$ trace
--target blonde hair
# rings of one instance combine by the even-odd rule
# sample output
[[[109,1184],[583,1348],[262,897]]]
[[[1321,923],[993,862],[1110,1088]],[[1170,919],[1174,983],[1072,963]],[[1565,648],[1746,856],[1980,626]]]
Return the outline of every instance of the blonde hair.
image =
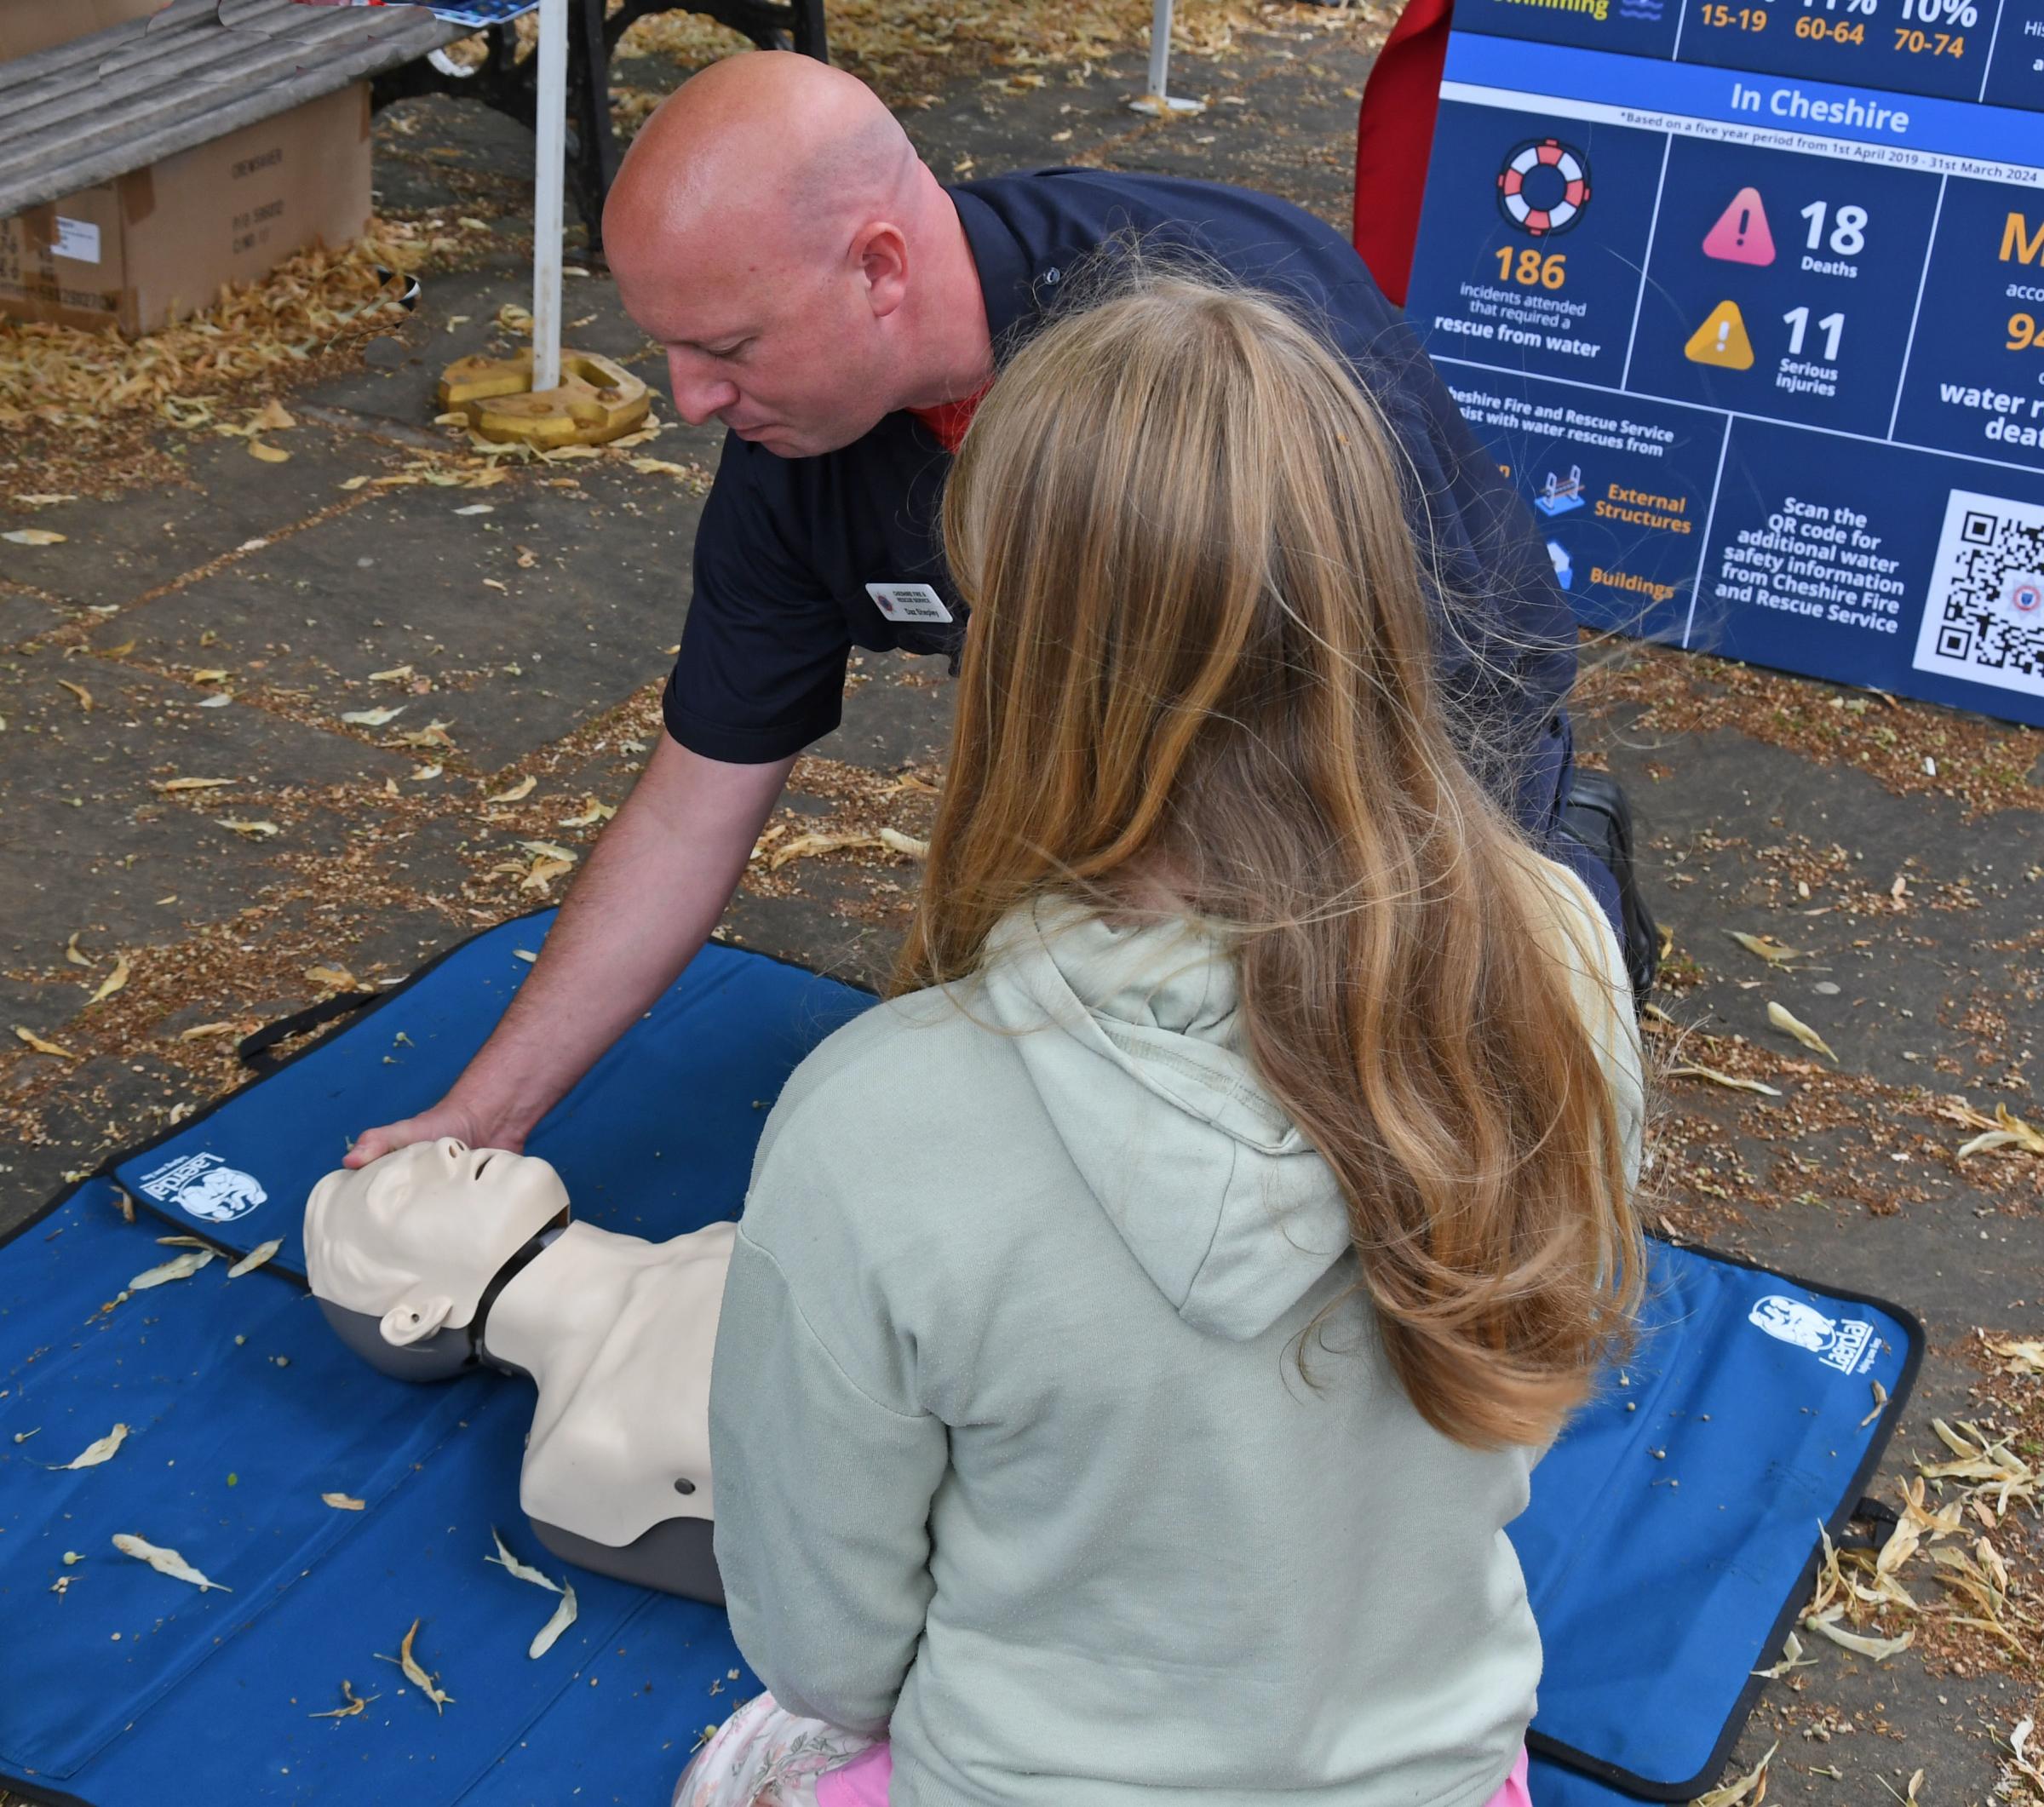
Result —
[[[992,926],[1015,905],[1055,891],[1122,908],[1161,881],[1184,907],[1232,927],[1248,1053],[1272,1094],[1328,1162],[1347,1202],[1359,1270],[1390,1362],[1420,1412],[1445,1435],[1478,1448],[1551,1437],[1629,1322],[1642,1263],[1616,1109],[1573,985],[1552,881],[1455,753],[1437,701],[1428,614],[1388,434],[1340,359],[1273,301],[1176,274],[1138,272],[1112,297],[1062,316],[1014,355],[965,436],[944,503],[946,552],[970,614],[948,778],[898,989],[951,983],[976,969]]]

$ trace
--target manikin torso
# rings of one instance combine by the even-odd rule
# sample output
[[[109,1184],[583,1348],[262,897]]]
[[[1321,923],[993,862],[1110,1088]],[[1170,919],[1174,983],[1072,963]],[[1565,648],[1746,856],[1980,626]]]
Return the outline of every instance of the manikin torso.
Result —
[[[331,1173],[313,1191],[304,1219],[308,1278],[330,1322],[380,1371],[416,1379],[439,1379],[481,1361],[529,1376],[539,1394],[520,1479],[520,1503],[544,1544],[571,1560],[669,1591],[717,1598],[709,1540],[715,1500],[709,1460],[708,1399],[718,1317],[735,1230],[723,1223],[659,1244],[568,1221],[566,1187],[545,1161],[441,1140],[401,1149],[359,1170]]]
[[[496,1299],[484,1331],[485,1358],[530,1374],[540,1390],[520,1481],[520,1504],[528,1515],[605,1544],[623,1547],[669,1517],[714,1517],[708,1424],[711,1357],[735,1228],[724,1223],[659,1244],[572,1223]]]

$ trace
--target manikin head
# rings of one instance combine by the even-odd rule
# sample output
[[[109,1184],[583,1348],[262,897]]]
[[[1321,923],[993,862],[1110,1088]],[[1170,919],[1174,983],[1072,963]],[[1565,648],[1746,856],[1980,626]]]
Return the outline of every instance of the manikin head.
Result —
[[[308,1281],[323,1304],[376,1321],[382,1342],[402,1349],[473,1322],[484,1294],[509,1259],[544,1228],[566,1219],[569,1199],[560,1177],[546,1161],[502,1150],[472,1150],[451,1138],[407,1145],[355,1170],[336,1170],[317,1184],[307,1203],[304,1227]]]
[[[714,63],[685,84],[645,123],[623,163],[604,211],[604,244],[626,309],[666,350],[676,410],[693,425],[715,417],[740,436],[784,457],[812,456],[851,444],[893,410],[952,399],[930,364],[943,353],[927,328],[933,267],[955,266],[961,238],[955,209],[883,103],[856,77],[794,53],[752,52]]]

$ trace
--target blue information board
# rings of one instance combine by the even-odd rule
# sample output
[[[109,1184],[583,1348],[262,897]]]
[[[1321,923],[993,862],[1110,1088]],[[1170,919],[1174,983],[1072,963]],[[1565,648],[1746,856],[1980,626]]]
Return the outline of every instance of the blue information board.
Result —
[[[2044,726],[2044,0],[1456,0],[1407,309],[1461,404],[1532,503],[1559,578],[1586,623]]]

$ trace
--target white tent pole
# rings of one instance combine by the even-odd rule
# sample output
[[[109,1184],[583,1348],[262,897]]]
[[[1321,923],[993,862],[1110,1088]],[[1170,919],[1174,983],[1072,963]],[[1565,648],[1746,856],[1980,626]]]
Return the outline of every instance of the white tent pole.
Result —
[[[1151,38],[1148,80],[1148,93],[1162,103],[1168,94],[1168,72],[1174,5],[1174,0],[1154,0]]]
[[[560,386],[560,317],[568,0],[541,0],[536,109],[537,163],[535,186],[532,327],[534,392],[550,390]]]

